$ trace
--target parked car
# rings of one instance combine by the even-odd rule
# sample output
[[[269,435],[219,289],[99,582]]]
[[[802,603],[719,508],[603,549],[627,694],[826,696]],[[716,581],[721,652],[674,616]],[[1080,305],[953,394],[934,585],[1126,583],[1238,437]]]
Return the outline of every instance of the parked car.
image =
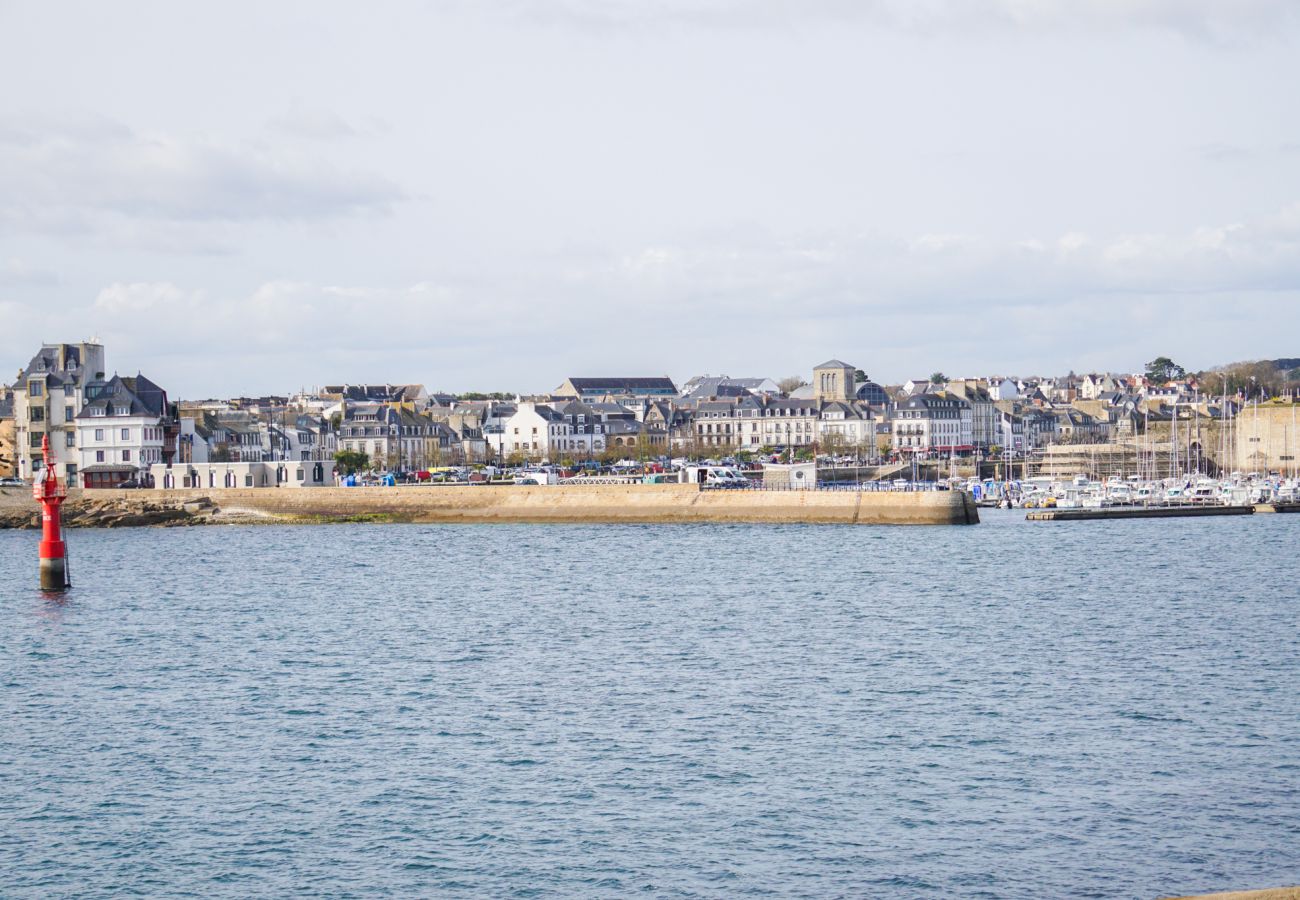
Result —
[[[137,479],[131,478],[119,483],[116,487],[119,489],[142,489],[146,487],[146,485]]]
[[[0,480],[0,486],[7,487],[22,487],[26,486],[24,480],[14,477],[7,477]]]

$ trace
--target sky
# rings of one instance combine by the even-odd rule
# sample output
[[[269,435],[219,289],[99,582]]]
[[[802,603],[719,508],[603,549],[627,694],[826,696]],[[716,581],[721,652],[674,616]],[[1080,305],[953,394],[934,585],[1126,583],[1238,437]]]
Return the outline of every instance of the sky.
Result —
[[[1238,360],[1300,355],[1300,5],[1290,0],[538,0],[418,2],[0,3],[0,379],[9,380],[44,341],[103,340],[111,370],[144,373],[182,398],[280,393],[337,382],[421,382],[433,390],[546,391],[573,375],[810,376],[813,365],[835,356],[890,384],[940,371],[955,376],[1137,370],[1160,354],[1194,370]]]

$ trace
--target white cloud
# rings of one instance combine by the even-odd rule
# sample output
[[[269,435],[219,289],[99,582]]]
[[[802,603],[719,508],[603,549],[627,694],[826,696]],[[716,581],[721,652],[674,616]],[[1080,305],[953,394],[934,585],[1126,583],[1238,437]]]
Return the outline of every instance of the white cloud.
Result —
[[[0,229],[27,233],[45,231],[92,233],[99,229],[121,229],[135,222],[172,223],[214,223],[259,221],[307,221],[387,213],[405,196],[402,190],[386,178],[337,167],[322,157],[282,147],[271,148],[246,142],[224,143],[160,133],[134,132],[116,123],[98,118],[55,120],[9,118],[0,122]]]

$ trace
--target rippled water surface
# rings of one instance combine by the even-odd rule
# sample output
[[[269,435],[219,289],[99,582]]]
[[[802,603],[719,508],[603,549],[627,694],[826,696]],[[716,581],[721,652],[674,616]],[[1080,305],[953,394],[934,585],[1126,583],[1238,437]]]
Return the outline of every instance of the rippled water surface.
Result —
[[[7,896],[252,895],[1128,897],[1300,882],[1300,516],[1096,523],[1024,523],[1022,514],[992,513],[976,529],[770,526],[349,526],[80,531],[70,535],[75,589],[60,601],[37,593],[34,532],[0,532],[0,894]]]

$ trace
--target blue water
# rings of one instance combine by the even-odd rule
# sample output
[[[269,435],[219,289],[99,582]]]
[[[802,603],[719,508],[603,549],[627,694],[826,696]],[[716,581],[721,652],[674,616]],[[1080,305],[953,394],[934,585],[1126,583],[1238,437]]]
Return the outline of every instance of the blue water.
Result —
[[[1136,897],[1300,882],[1300,516],[1028,524],[1020,513],[987,512],[980,528],[761,526],[346,526],[103,530],[72,533],[74,590],[60,601],[35,592],[35,532],[0,532],[0,896],[675,896]]]

